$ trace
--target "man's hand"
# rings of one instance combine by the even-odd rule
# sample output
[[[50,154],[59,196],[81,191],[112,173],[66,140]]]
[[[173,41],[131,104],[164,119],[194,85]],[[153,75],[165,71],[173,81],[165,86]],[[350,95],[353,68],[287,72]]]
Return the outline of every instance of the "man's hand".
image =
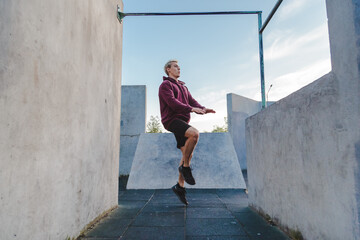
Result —
[[[204,110],[206,114],[209,113],[217,113],[212,109],[205,108]]]
[[[192,112],[198,113],[196,114],[201,114],[201,115],[209,113],[216,113],[213,109],[203,108],[205,109],[198,108],[194,108],[193,107]]]
[[[192,108],[192,110],[190,111],[197,113],[197,114],[201,114],[202,115],[206,113],[205,109],[197,108]]]

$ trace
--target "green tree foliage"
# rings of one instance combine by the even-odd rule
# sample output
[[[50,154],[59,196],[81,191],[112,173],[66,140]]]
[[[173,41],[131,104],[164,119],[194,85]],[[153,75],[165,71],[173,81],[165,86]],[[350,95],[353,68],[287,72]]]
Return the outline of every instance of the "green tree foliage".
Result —
[[[227,117],[224,117],[224,122],[225,122],[223,126],[214,125],[213,128],[212,132],[214,133],[219,132],[228,132],[228,126]]]
[[[146,127],[146,132],[149,133],[160,133],[164,132],[162,130],[160,119],[158,116],[150,116],[150,120],[147,124]]]

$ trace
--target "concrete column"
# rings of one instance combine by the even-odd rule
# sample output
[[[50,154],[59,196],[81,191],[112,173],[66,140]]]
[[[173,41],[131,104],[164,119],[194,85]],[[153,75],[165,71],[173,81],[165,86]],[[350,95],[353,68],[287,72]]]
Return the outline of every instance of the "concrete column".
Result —
[[[120,148],[120,156],[119,163],[120,161],[119,176],[128,176],[130,172],[135,153],[139,139],[141,133],[145,133],[146,115],[146,85],[130,86],[122,85],[121,106],[121,124],[120,137],[121,141]]]
[[[227,109],[228,127],[228,131],[232,138],[236,152],[238,160],[242,170],[247,170],[246,152],[245,129],[245,121],[249,116],[253,115],[261,110],[261,102],[255,101],[251,99],[231,93],[227,94]]]
[[[246,150],[245,127],[245,119],[261,111],[261,102],[250,99],[230,92],[227,96],[227,111],[228,127],[228,131],[232,138],[237,155],[238,160],[242,170],[247,170]],[[267,102],[267,106],[271,105],[275,102]]]
[[[69,237],[76,237],[85,226],[101,214],[117,205],[120,122],[121,58],[122,54],[122,27],[116,17],[117,4],[122,5],[121,0],[100,1],[96,0],[25,0],[0,0],[0,201],[0,239],[65,239]]]
[[[329,20],[329,27],[331,54],[332,64],[334,73],[337,77],[339,82],[339,98],[341,106],[338,122],[342,124],[338,125],[344,130],[339,133],[340,141],[344,144],[343,148],[349,155],[347,156],[357,160],[355,166],[357,213],[357,239],[360,239],[360,150],[360,60],[360,0],[346,0],[342,1],[330,0],[326,0]],[[352,134],[349,134],[349,129],[351,129]]]

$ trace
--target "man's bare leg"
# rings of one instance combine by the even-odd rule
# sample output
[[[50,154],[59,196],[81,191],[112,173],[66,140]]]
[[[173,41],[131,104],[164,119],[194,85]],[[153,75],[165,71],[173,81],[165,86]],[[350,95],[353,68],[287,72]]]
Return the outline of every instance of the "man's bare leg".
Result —
[[[182,152],[182,158],[180,162],[180,166],[189,167],[190,165],[191,159],[193,155],[193,152],[197,143],[199,138],[199,134],[198,130],[192,127],[189,127],[185,133],[185,137],[187,137],[188,138],[184,146],[180,148]],[[184,187],[184,179],[180,172],[179,174],[179,179],[178,181],[180,186],[183,187]]]
[[[181,149],[182,153],[182,156],[181,163],[185,164],[184,165],[184,167],[189,167],[193,152],[197,143],[199,138],[199,134],[198,130],[192,127],[189,127],[185,133],[185,137],[187,137],[188,138],[185,144]]]

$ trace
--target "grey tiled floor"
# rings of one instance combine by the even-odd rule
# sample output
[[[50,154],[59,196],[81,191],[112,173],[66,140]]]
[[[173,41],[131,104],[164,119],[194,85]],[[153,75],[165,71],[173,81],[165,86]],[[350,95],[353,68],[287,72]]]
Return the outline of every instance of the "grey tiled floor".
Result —
[[[231,240],[266,239],[276,240],[289,239],[287,236],[275,227],[270,225],[248,207],[248,200],[246,195],[243,190],[231,189],[210,189],[206,190],[198,189],[188,189],[187,197],[189,202],[189,206],[185,207],[178,199],[171,189],[165,190],[134,190],[120,191],[119,196],[119,207],[92,229],[86,233],[82,239],[91,240],[128,240],[132,239],[137,240],[149,239],[159,240],[163,239],[170,240],[184,239],[193,240]]]

